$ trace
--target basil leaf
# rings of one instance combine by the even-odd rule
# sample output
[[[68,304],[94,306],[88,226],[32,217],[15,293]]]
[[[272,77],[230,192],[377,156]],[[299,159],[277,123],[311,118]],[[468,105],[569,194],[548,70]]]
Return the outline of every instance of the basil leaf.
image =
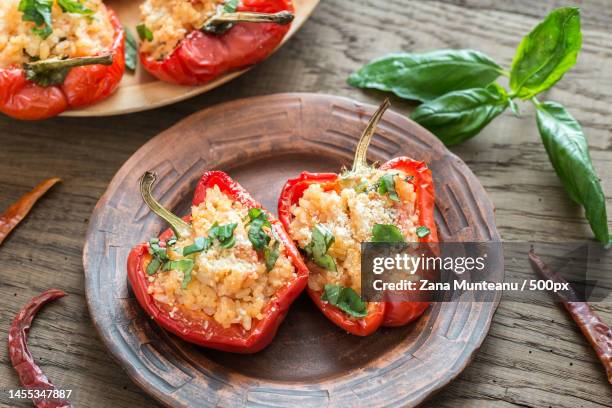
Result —
[[[523,99],[528,99],[549,88],[562,78],[564,74],[576,63],[578,53],[581,47],[582,38],[580,28],[580,9],[573,7],[558,8],[552,12],[522,40],[517,49],[512,65],[510,80],[510,87],[517,96]]]
[[[321,300],[332,304],[351,316],[361,318],[367,316],[367,303],[363,301],[359,295],[351,288],[348,288],[337,285],[327,284],[324,289],[323,295],[321,296]]]
[[[279,241],[275,241],[270,249],[270,247],[264,248],[264,259],[267,272],[271,271],[274,267],[280,255],[280,245]]]
[[[204,251],[206,251],[211,247],[212,243],[212,239],[205,237],[197,237],[191,245],[187,246],[182,249],[182,255],[185,256]]]
[[[545,102],[537,105],[537,124],[542,140],[554,169],[572,200],[584,207],[586,217],[596,238],[605,245],[612,243],[608,228],[606,206],[606,199],[599,180],[591,161],[586,138],[580,125],[561,104],[553,102]]]
[[[136,29],[138,34],[141,41],[153,41],[153,35],[152,31],[148,28],[146,27],[144,23],[142,23],[138,25],[137,24]]]
[[[375,224],[372,229],[372,242],[385,242],[389,243],[400,242],[405,242],[404,238],[400,230],[396,226],[388,224]]]
[[[43,39],[48,38],[53,31],[52,28],[52,21],[51,17],[53,2],[53,0],[21,0],[18,6],[18,10],[23,13],[22,18],[23,21],[33,22],[36,26],[31,30],[37,35]]]
[[[159,269],[161,267],[162,263],[158,257],[153,257],[149,263],[146,269],[146,273],[150,276],[155,274]]]
[[[420,238],[422,238],[430,234],[431,232],[429,228],[425,226],[420,226],[416,228],[416,235]]]
[[[381,195],[388,193],[390,199],[394,201],[400,201],[399,197],[395,189],[395,183],[394,178],[395,174],[388,173],[379,178],[377,192]]]
[[[182,289],[186,289],[188,284],[191,280],[192,276],[192,271],[194,267],[194,260],[185,258],[187,259],[182,259],[174,261],[170,261],[165,263],[163,269],[165,271],[178,270],[184,273],[182,284]]]
[[[237,224],[233,223],[222,225],[218,225],[216,222],[211,228],[209,232],[209,239],[213,240],[216,238],[219,242],[221,247],[227,249],[232,248],[235,243],[235,238],[233,235],[235,228],[236,230]]]
[[[137,66],[138,60],[137,51],[138,53],[138,45],[134,37],[128,27],[124,26],[125,38],[125,64],[127,69],[133,72],[135,71]]]
[[[256,251],[263,251],[269,244],[272,238],[262,229],[265,227],[272,228],[271,223],[269,222],[265,213],[261,208],[251,208],[248,213],[249,221],[246,225],[249,225],[248,237],[253,246]]]
[[[503,71],[501,67],[486,55],[473,50],[441,50],[432,52],[417,54],[402,53],[390,54],[374,60],[363,67],[358,71],[349,76],[348,83],[353,86],[363,88],[372,88],[384,91],[390,91],[402,98],[424,101],[429,101],[455,90],[484,87],[496,80]]]
[[[318,266],[330,271],[338,271],[334,260],[327,252],[331,246],[335,242],[335,238],[329,229],[325,226],[321,224],[318,224],[313,228],[311,241],[304,249],[305,251]]]
[[[93,10],[87,8],[82,2],[75,0],[57,0],[58,4],[63,12],[70,13],[82,14],[86,15],[90,15],[94,13]]]
[[[420,105],[413,111],[411,118],[432,132],[448,146],[452,146],[468,139],[479,133],[483,128],[508,107],[509,99],[504,89],[494,84],[486,88],[478,88],[452,92],[434,100]]]

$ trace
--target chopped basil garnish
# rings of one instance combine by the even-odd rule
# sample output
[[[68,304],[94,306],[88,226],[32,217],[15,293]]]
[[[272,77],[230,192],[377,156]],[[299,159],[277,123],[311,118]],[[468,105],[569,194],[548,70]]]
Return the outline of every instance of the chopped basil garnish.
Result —
[[[36,26],[31,30],[37,35],[43,39],[45,39],[49,37],[53,31],[52,26],[51,14],[52,12],[53,0],[21,0],[18,6],[18,10],[23,13],[22,18],[23,21],[33,22]]]
[[[363,301],[359,295],[351,288],[342,287],[341,285],[326,284],[324,290],[321,300],[332,304],[351,316],[361,318],[367,316],[367,303]]]
[[[380,178],[378,182],[378,188],[377,190],[380,195],[388,194],[390,199],[394,201],[400,201],[399,197],[396,191],[394,178],[395,174],[387,173]]]
[[[163,268],[164,271],[178,270],[184,273],[182,284],[182,288],[186,289],[188,284],[191,280],[192,276],[191,275],[195,264],[193,260],[188,258],[178,260],[174,261],[170,261],[165,264]]]
[[[157,257],[154,256],[149,263],[146,270],[147,275],[154,275],[159,269],[162,265],[162,264],[161,260]]]
[[[137,33],[142,41],[153,41],[153,34],[151,30],[144,25],[144,23],[142,23],[136,26]]]
[[[126,68],[133,72],[136,70],[138,58],[137,55],[138,46],[136,41],[134,37],[128,27],[124,26],[125,38],[125,62]]]
[[[420,226],[416,228],[416,233],[419,238],[422,238],[430,234],[430,232],[431,232],[429,228],[425,226]]]
[[[274,267],[279,257],[280,253],[280,242],[275,240],[271,247],[264,248],[264,259],[267,272],[271,271]]]
[[[270,228],[272,227],[264,211],[258,208],[251,208],[248,213],[249,220],[246,225],[249,226],[248,237],[253,246],[256,251],[263,251],[269,244],[272,238],[263,229],[264,226]]]
[[[58,0],[58,4],[63,12],[70,13],[75,13],[79,14],[90,15],[94,13],[93,10],[86,8],[82,2],[75,0]]]
[[[335,240],[335,238],[329,229],[325,226],[321,224],[318,224],[313,228],[311,241],[304,249],[305,251],[318,266],[330,271],[336,271],[337,269],[336,265],[332,257],[327,252]]]
[[[182,248],[182,255],[185,256],[204,251],[206,251],[211,247],[212,243],[212,239],[208,237],[198,237],[194,239],[194,243],[186,247]]]
[[[400,230],[396,226],[388,224],[374,224],[372,231],[372,242],[384,242],[391,243],[400,242],[404,242],[404,238]]]
[[[168,260],[167,249],[159,246],[159,239],[154,238],[149,241],[149,253],[153,256],[150,262],[147,267],[146,271],[148,275],[153,275],[157,272],[164,262]]]
[[[223,225],[219,225],[215,222],[209,231],[209,240],[217,239],[220,243],[220,247],[226,249],[232,248],[235,244],[235,238],[233,234],[237,226],[237,223],[232,223]]]

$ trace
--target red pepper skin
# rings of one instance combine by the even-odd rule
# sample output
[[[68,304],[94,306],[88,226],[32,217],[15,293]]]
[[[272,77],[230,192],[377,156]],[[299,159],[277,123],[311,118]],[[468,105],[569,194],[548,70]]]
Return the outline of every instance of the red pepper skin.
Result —
[[[119,85],[125,69],[125,36],[123,27],[114,11],[107,6],[110,21],[115,30],[114,40],[110,50],[113,54],[113,64],[109,66],[97,65],[90,65],[73,68],[62,85],[42,87],[26,79],[24,70],[20,67],[0,68],[0,112],[17,119],[26,120],[40,120],[56,116],[68,109],[75,109],[91,105],[111,95]]]
[[[142,51],[139,55],[142,65],[147,71],[160,80],[181,85],[199,85],[209,82],[225,73],[254,65],[269,56],[280,43],[291,26],[271,23],[238,23],[222,35],[209,34],[198,30],[193,31],[184,38],[170,55],[161,60],[155,60]],[[281,11],[294,11],[291,0],[243,0],[237,11],[245,11],[267,13],[275,13]]]
[[[353,334],[363,336],[373,333],[381,326],[403,326],[413,321],[422,315],[429,305],[429,302],[381,302],[374,313],[369,311],[366,319],[356,319],[349,316],[336,307],[320,300],[322,292],[313,290],[307,286],[307,292],[322,312],[337,325]],[[398,157],[383,164],[379,169],[386,170],[396,169],[414,177],[412,181],[417,195],[416,207],[419,212],[419,224],[429,228],[430,234],[418,240],[424,243],[434,243],[438,242],[437,230],[434,218],[434,187],[431,172],[424,163],[405,157]],[[334,173],[316,173],[302,172],[299,177],[287,181],[279,197],[278,208],[279,218],[288,231],[292,219],[291,206],[298,203],[301,197],[310,184],[318,183],[323,185],[324,190],[331,190],[337,188],[338,175]],[[374,314],[371,319],[370,313]]]
[[[9,332],[8,341],[9,353],[12,365],[18,374],[22,386],[29,390],[55,390],[56,388],[36,363],[27,345],[27,336],[33,320],[37,312],[47,303],[59,298],[63,297],[67,294],[60,290],[54,289],[50,289],[35,297],[28,302],[15,317],[13,321]],[[33,399],[34,406],[41,408],[71,408],[72,406],[68,401],[60,399]]]
[[[150,259],[148,244],[140,244],[131,251],[128,260],[128,278],[138,301],[143,308],[160,326],[187,341],[202,346],[219,350],[237,353],[254,353],[266,347],[273,339],[291,304],[307,285],[308,270],[293,242],[289,237],[279,221],[266,211],[268,217],[285,249],[285,253],[291,260],[296,269],[296,278],[276,293],[263,311],[264,318],[253,323],[253,327],[248,331],[237,325],[233,325],[229,328],[224,328],[213,319],[193,320],[188,316],[175,314],[172,318],[164,305],[157,302],[148,294],[147,289],[149,284],[146,272],[146,265]],[[236,201],[248,208],[261,208],[260,204],[255,201],[244,188],[234,181],[225,173],[218,171],[211,171],[204,174],[197,185],[192,205],[199,205],[206,198],[206,189],[217,185],[220,190]],[[172,236],[172,231],[168,230],[160,236],[160,240],[164,241]]]

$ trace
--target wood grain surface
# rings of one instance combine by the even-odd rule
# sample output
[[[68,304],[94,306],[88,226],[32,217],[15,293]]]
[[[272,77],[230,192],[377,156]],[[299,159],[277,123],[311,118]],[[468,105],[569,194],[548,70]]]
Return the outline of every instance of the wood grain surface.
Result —
[[[128,286],[125,265],[132,247],[167,228],[164,222],[148,210],[137,189],[139,177],[147,171],[155,171],[159,178],[154,192],[175,214],[188,214],[194,187],[205,169],[225,170],[264,206],[274,212],[283,183],[304,171],[335,172],[350,166],[359,137],[377,106],[363,105],[347,98],[310,93],[285,93],[232,101],[195,113],[147,143],[123,165],[96,206],[89,225],[83,257],[87,303],[95,325],[110,352],[136,382],[169,407],[193,407],[206,400],[208,406],[240,407],[247,403],[268,406],[390,407],[395,405],[416,406],[457,376],[471,361],[487,333],[500,296],[480,296],[460,302],[437,302],[414,325],[379,330],[364,340],[337,329],[319,313],[305,293],[291,310],[270,347],[254,355],[239,355],[197,348],[161,331],[139,307]],[[427,162],[433,173],[436,195],[436,222],[442,242],[501,241],[494,224],[493,206],[476,177],[461,160],[447,150],[435,136],[400,114],[388,111],[380,121],[368,153],[369,160],[381,163],[403,155]],[[487,262],[492,275],[503,276],[503,255],[492,253]]]
[[[356,90],[345,84],[346,76],[372,57],[397,50],[422,51],[446,47],[479,49],[507,65],[520,38],[555,6],[577,3],[582,9],[584,44],[577,66],[544,98],[564,103],[581,122],[589,139],[594,164],[602,178],[610,209],[612,205],[612,76],[612,9],[609,1],[506,0],[407,1],[389,0],[383,9],[378,3],[365,0],[324,0],[297,36],[268,60],[236,80],[212,92],[170,107],[123,117],[91,119],[61,118],[39,123],[21,123],[0,117],[0,208],[5,208],[45,177],[58,175],[65,182],[41,200],[30,215],[0,248],[0,340],[5,342],[11,318],[30,297],[50,287],[61,287],[70,295],[43,310],[31,331],[31,350],[59,388],[73,389],[76,407],[155,407],[159,405],[138,388],[108,354],[90,321],[85,301],[81,255],[89,216],[111,179],[125,160],[150,138],[202,108],[241,97],[292,91],[333,93],[376,104],[382,100],[381,93]],[[612,407],[612,391],[592,350],[565,312],[554,303],[530,305],[501,301],[489,334],[472,364],[452,383],[424,405],[430,407]],[[528,105],[521,105],[522,118],[506,113],[475,138],[453,149],[478,176],[496,207],[497,225],[503,239],[518,241],[534,240],[573,241],[592,236],[579,207],[571,204],[548,162],[534,123],[534,113]],[[3,390],[18,388],[17,378],[9,366],[5,347],[0,346],[0,405],[29,407],[31,403],[14,403]],[[612,324],[612,304],[594,304],[604,321]],[[393,110],[408,114],[414,105],[393,98]]]

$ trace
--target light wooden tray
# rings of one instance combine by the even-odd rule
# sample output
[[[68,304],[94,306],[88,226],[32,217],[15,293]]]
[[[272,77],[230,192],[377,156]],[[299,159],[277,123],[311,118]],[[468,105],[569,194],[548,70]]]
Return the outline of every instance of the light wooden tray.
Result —
[[[146,72],[139,64],[136,73],[126,72],[117,91],[108,99],[84,109],[65,111],[62,116],[78,117],[107,116],[124,114],[152,109],[176,103],[211,90],[228,82],[246,72],[249,68],[239,71],[232,72],[221,77],[214,81],[201,86],[194,87],[174,85],[158,80]],[[139,21],[140,13],[139,9],[140,1],[132,0],[109,0],[105,2],[117,12],[122,23],[131,30],[132,34],[136,35],[135,28]],[[301,27],[309,17],[319,2],[319,0],[293,0],[295,11],[295,18],[289,31],[281,43],[279,47],[289,40]]]
[[[138,179],[145,170],[155,170],[159,176],[154,195],[177,214],[187,214],[196,182],[205,170],[225,170],[273,213],[284,182],[304,171],[333,172],[350,163],[358,139],[375,107],[335,96],[296,93],[273,95],[239,100],[209,108],[191,116],[146,143],[120,168],[92,214],[84,251],[85,289],[91,317],[109,351],[137,384],[167,406],[177,408],[200,407],[377,407],[416,406],[453,379],[467,366],[486,336],[500,297],[433,304],[417,322],[401,328],[383,328],[365,339],[348,334],[326,319],[305,294],[294,303],[269,348],[253,355],[238,355],[196,347],[162,330],[140,307],[127,283],[126,262],[130,249],[168,227],[147,209],[139,194]],[[447,150],[435,136],[402,115],[389,111],[384,115],[369,151],[369,159],[382,162],[404,154],[429,163],[436,187],[436,220],[442,242],[499,241],[492,205],[478,179],[460,159]],[[500,253],[488,259],[489,267],[504,272]]]

